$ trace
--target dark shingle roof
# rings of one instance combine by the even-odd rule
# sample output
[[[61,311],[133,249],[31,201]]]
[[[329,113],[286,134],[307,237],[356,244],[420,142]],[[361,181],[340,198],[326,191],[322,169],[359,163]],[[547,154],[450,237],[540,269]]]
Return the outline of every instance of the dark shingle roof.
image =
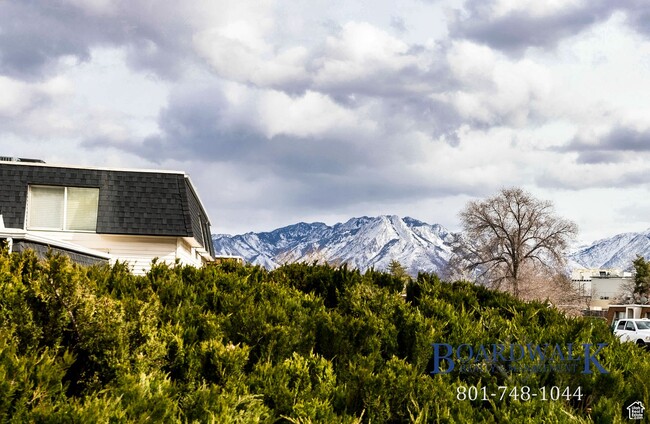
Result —
[[[99,197],[97,233],[111,234],[154,235],[193,237],[212,253],[208,217],[189,180],[183,172],[153,171],[137,171],[54,166],[39,164],[19,164],[7,162],[0,162],[0,211],[7,227],[24,228],[28,185],[48,185],[99,188]],[[206,241],[206,229],[208,237]]]

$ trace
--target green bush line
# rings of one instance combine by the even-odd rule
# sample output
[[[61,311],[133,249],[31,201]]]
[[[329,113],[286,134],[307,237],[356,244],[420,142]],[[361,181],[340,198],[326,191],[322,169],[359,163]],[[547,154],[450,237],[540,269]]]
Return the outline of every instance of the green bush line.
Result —
[[[625,401],[635,398],[650,406],[647,377],[650,373],[649,355],[630,344],[619,344],[603,321],[569,317],[541,302],[521,302],[508,295],[464,282],[447,283],[428,273],[404,283],[404,278],[372,270],[363,274],[356,270],[317,264],[289,264],[270,272],[256,266],[229,264],[199,268],[154,263],[147,276],[133,276],[125,264],[85,268],[72,263],[65,257],[53,255],[39,261],[33,253],[14,254],[0,253],[0,422],[100,422],[261,423],[544,422],[620,422]],[[609,343],[599,358],[610,374],[489,372],[467,373],[456,371],[432,376],[432,343],[484,345],[518,343],[568,343]],[[456,387],[469,385],[495,390],[497,386],[582,387],[583,400],[458,400]]]

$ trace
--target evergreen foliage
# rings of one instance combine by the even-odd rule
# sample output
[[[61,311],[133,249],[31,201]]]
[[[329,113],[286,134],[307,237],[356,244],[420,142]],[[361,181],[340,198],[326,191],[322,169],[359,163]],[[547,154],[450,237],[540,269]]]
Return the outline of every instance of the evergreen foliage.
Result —
[[[635,270],[633,296],[634,301],[641,303],[648,303],[650,298],[650,262],[646,261],[644,257],[638,254],[633,263]]]
[[[447,283],[428,273],[408,280],[405,298],[402,294],[403,276],[314,264],[290,264],[270,272],[259,267],[225,264],[200,269],[155,263],[147,276],[133,276],[125,264],[85,268],[71,263],[66,257],[52,256],[41,262],[32,253],[12,254],[0,253],[0,422],[90,422],[251,423],[552,422],[614,422],[620,419],[624,400],[635,398],[650,406],[648,354],[630,344],[620,344],[601,321],[568,317],[542,303],[523,303],[509,295],[463,282]],[[454,372],[432,376],[432,343],[468,344],[517,343],[568,343],[610,343],[599,359],[610,374],[543,373],[535,374]],[[456,389],[460,384],[494,388],[498,386],[582,386],[583,401],[457,400]]]

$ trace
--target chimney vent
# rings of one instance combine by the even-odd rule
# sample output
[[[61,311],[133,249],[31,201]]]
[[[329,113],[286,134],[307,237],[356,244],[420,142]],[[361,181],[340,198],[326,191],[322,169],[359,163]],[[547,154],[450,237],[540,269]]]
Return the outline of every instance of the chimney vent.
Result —
[[[45,163],[45,161],[38,159],[23,158],[15,157],[4,156],[0,156],[0,161],[7,162],[15,162],[36,163]]]

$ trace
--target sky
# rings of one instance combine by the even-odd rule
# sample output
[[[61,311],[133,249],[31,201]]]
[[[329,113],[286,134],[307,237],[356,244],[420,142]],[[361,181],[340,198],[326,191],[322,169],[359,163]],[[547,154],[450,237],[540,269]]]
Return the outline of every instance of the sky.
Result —
[[[502,188],[517,186],[554,203],[557,214],[578,223],[582,243],[624,232],[650,228],[650,3],[643,0],[356,0],[237,0],[0,0],[0,155],[44,159],[47,163],[107,167],[183,170],[190,175],[209,214],[214,234],[269,230],[302,221],[333,223],[364,215],[397,214],[459,230],[458,213],[469,200],[492,196]]]

